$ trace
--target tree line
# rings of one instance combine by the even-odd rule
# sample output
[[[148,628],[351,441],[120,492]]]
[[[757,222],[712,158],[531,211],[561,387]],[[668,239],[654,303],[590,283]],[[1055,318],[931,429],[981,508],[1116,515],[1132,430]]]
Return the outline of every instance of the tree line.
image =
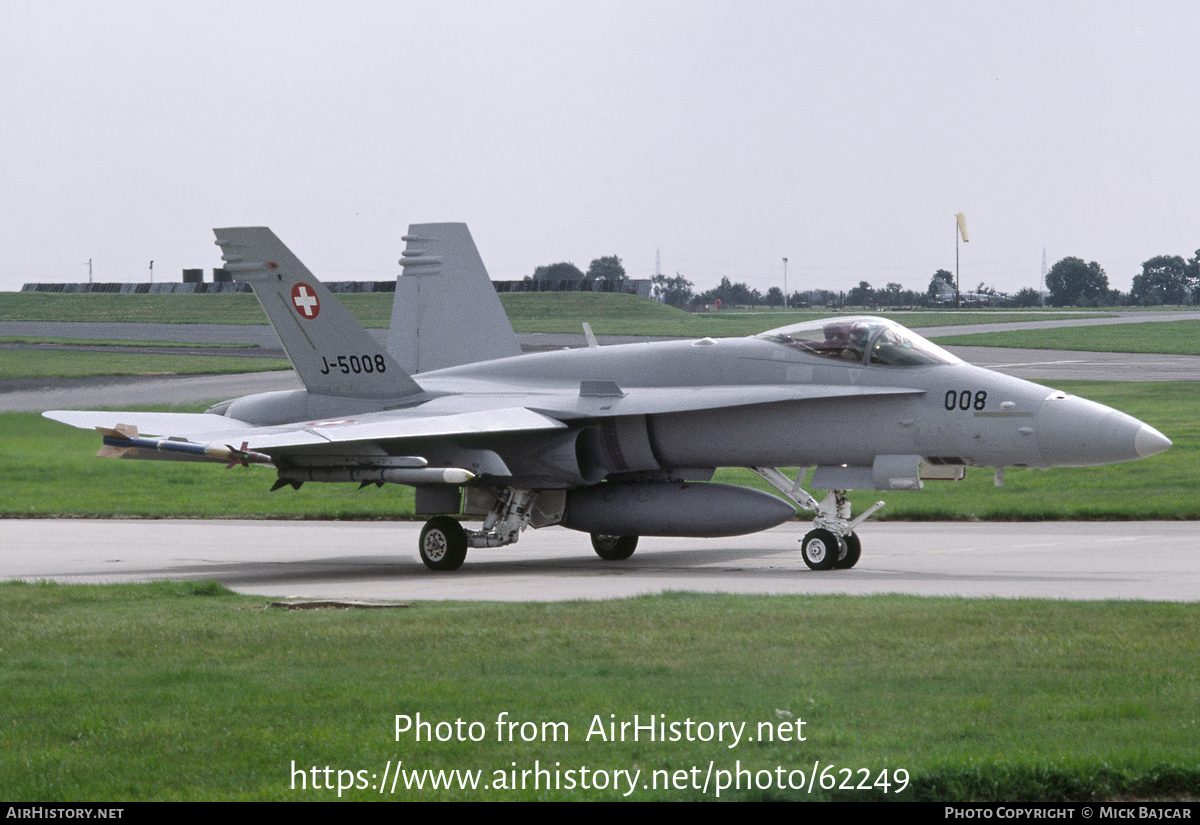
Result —
[[[1054,306],[1139,306],[1195,304],[1200,302],[1200,249],[1188,260],[1176,255],[1158,255],[1142,263],[1142,273],[1134,277],[1130,291],[1125,293],[1109,287],[1107,277],[1102,267],[1094,261],[1086,263],[1080,258],[1068,257],[1057,262],[1047,274],[1048,303]]]
[[[963,305],[1054,306],[1138,306],[1200,304],[1200,249],[1189,259],[1176,255],[1158,255],[1144,262],[1128,293],[1109,287],[1107,275],[1099,264],[1068,256],[1060,260],[1046,273],[1046,295],[1029,286],[1009,296],[981,283],[973,290],[962,290],[956,302]],[[954,275],[941,268],[932,277],[924,293],[904,289],[900,283],[890,282],[878,289],[865,281],[845,292],[825,290],[795,291],[785,299],[787,307],[834,306],[943,306],[954,303]],[[724,276],[716,288],[696,293],[694,283],[677,272],[672,278],[658,273],[651,278],[653,297],[678,308],[697,308],[705,306],[753,306],[784,307],[785,293],[777,286],[770,287],[765,294],[743,282],[734,283]],[[564,262],[539,267],[525,280],[618,280],[627,277],[619,256],[608,256],[594,259],[585,273],[573,264]]]
[[[627,276],[620,258],[614,255],[593,259],[586,273],[572,263],[562,262],[537,267],[532,276],[526,276],[525,281],[547,281],[555,283],[569,281],[622,280]]]

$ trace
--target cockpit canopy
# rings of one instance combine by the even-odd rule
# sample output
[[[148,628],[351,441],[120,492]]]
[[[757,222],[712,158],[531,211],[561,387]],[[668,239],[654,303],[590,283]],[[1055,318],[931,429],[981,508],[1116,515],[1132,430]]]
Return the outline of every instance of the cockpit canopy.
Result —
[[[761,333],[755,337],[783,345],[813,356],[865,365],[910,366],[922,366],[960,363],[960,359],[902,326],[883,318],[865,316],[847,318],[839,317],[810,321]]]

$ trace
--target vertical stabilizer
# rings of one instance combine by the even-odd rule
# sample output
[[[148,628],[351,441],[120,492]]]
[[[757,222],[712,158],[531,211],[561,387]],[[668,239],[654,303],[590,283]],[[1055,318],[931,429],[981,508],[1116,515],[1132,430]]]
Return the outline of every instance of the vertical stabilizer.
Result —
[[[388,340],[388,348],[406,371],[415,373],[521,354],[521,349],[466,225],[461,223],[410,224],[402,260],[403,273],[398,277]]]
[[[276,332],[288,356],[309,393],[375,399],[403,398],[423,391],[390,355],[267,227],[214,229],[226,268],[236,280],[250,284]]]

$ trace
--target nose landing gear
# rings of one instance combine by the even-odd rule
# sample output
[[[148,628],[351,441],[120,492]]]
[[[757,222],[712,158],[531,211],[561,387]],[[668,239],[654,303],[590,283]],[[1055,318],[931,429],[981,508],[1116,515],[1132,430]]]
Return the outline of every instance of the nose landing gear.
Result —
[[[847,569],[854,567],[861,556],[861,543],[854,529],[886,503],[880,500],[855,519],[851,520],[851,506],[843,490],[832,490],[819,502],[799,486],[807,468],[799,468],[794,482],[775,468],[752,467],[751,470],[763,478],[800,508],[817,512],[813,521],[814,529],[807,533],[801,541],[801,555],[808,567],[814,570]]]

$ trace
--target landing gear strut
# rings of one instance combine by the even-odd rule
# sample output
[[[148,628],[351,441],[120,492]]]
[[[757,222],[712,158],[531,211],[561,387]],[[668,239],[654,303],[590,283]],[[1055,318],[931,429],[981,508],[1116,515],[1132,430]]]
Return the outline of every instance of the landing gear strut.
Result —
[[[467,530],[452,516],[438,516],[427,522],[421,533],[418,550],[422,561],[430,570],[445,571],[457,570],[464,562],[468,548],[498,547],[515,543],[532,518],[536,491],[505,487],[498,495],[480,530]]]
[[[861,555],[861,543],[854,529],[886,503],[880,500],[855,519],[851,520],[851,506],[843,490],[832,490],[819,502],[799,486],[807,468],[799,468],[795,482],[788,478],[776,468],[750,468],[802,509],[817,512],[813,522],[814,529],[807,533],[801,541],[801,556],[812,570],[849,569],[857,563]]]

